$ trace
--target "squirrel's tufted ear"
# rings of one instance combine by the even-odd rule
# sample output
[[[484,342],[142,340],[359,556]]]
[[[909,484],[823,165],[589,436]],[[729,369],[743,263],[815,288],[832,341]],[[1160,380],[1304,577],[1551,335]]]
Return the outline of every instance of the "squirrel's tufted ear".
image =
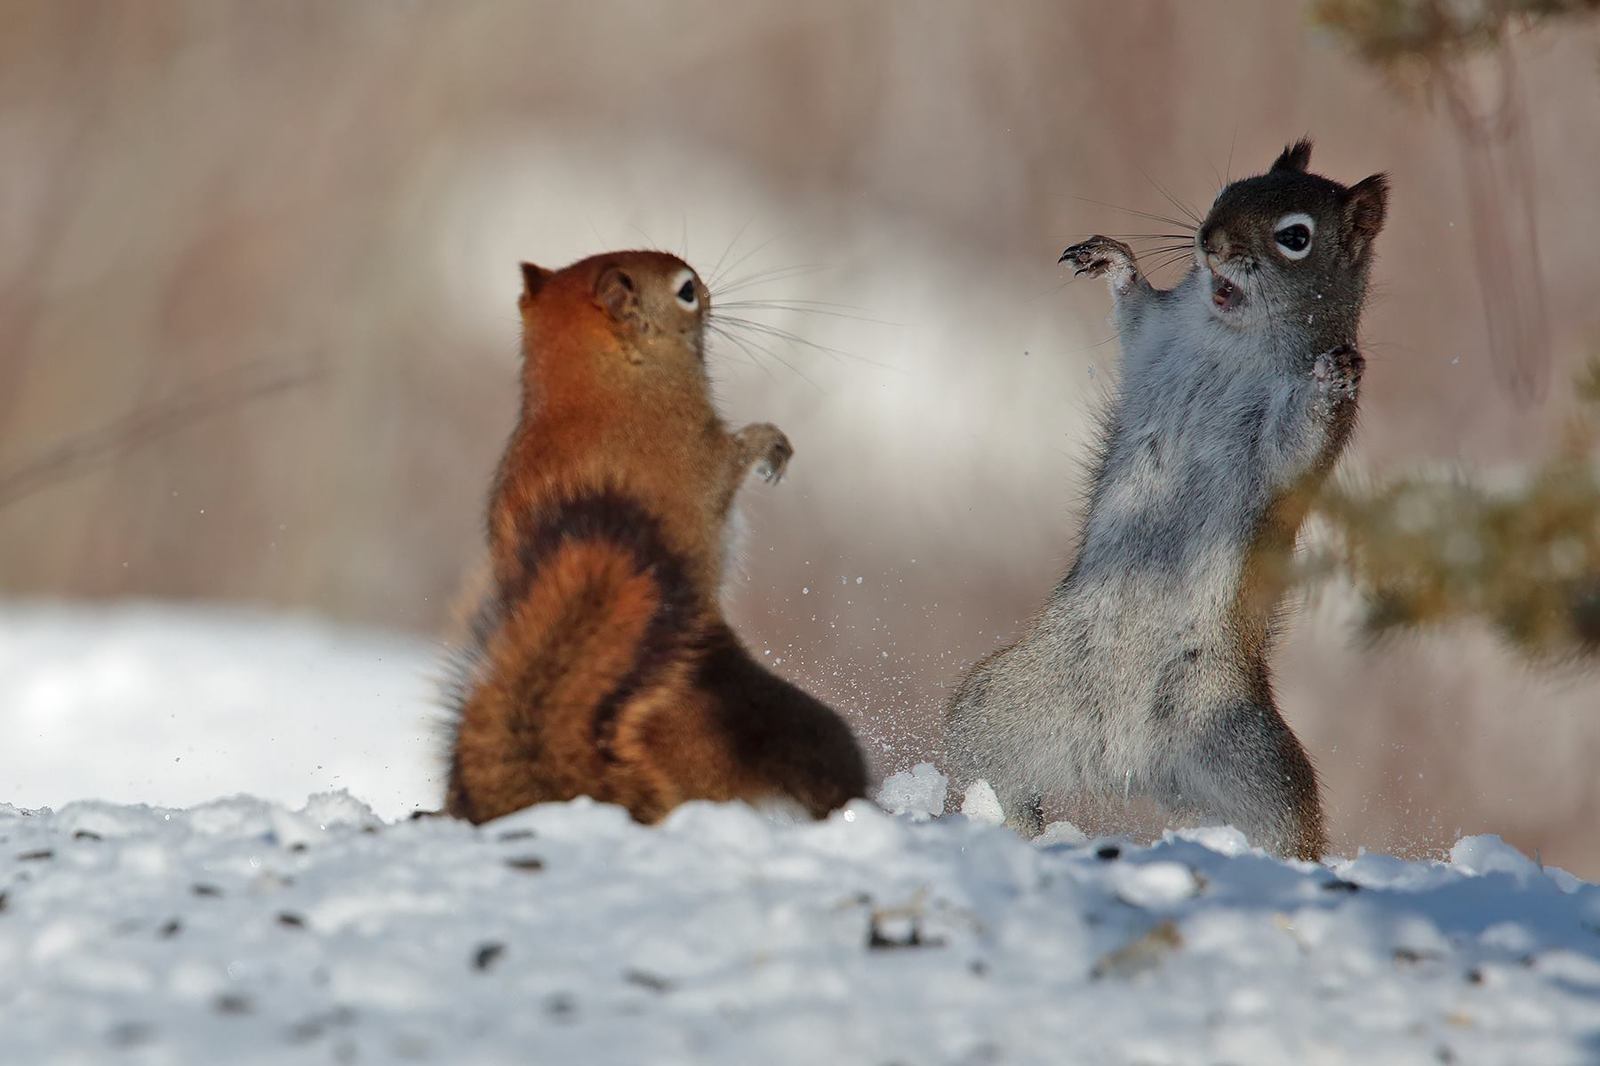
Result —
[[[519,305],[526,306],[538,293],[553,273],[527,261],[520,264],[523,280],[523,291],[519,299]]]
[[[600,306],[607,310],[613,319],[620,322],[637,316],[639,305],[639,296],[636,283],[630,274],[618,266],[608,266],[600,273],[595,286],[595,299]]]
[[[1357,243],[1358,254],[1363,252],[1380,231],[1385,221],[1389,185],[1386,176],[1380,173],[1368,177],[1346,191],[1345,198],[1345,214],[1353,238]]]
[[[1272,164],[1269,172],[1288,171],[1305,172],[1309,166],[1312,144],[1311,139],[1303,137],[1291,145],[1287,146]]]

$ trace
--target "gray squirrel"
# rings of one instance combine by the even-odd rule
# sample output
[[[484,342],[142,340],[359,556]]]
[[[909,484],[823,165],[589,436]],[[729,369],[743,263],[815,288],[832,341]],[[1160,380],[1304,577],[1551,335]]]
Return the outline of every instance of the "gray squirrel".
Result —
[[[1295,541],[1312,493],[1335,464],[1353,429],[1364,362],[1355,345],[1375,240],[1385,220],[1388,184],[1380,173],[1349,187],[1307,172],[1312,144],[1303,139],[1285,149],[1265,174],[1225,185],[1194,236],[1194,266],[1172,290],[1157,290],[1143,276],[1128,245],[1099,235],[1070,248],[1060,258],[1080,275],[1107,277],[1123,354],[1119,393],[1104,419],[1076,561],[1021,639],[974,664],[960,684],[948,711],[946,748],[958,785],[984,778],[995,789],[1009,825],[1030,836],[1042,830],[1042,798],[1049,794],[1140,794],[1177,810],[1230,822],[1256,843],[1283,854],[1317,860],[1328,845],[1316,772],[1275,705],[1268,661]]]

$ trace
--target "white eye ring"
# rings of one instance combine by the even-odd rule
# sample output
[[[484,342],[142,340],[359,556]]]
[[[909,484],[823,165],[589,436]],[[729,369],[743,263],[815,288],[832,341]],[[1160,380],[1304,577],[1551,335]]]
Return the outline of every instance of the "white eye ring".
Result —
[[[1274,238],[1279,252],[1287,258],[1293,260],[1304,259],[1311,251],[1315,230],[1314,220],[1308,214],[1296,212],[1284,215],[1274,225]],[[1308,234],[1304,247],[1294,248],[1282,241],[1278,235],[1295,226],[1303,226]]]
[[[680,306],[689,311],[695,311],[699,306],[698,288],[695,283],[695,273],[691,270],[686,268],[679,271],[672,279],[671,285],[674,295]],[[688,291],[688,298],[683,294]]]

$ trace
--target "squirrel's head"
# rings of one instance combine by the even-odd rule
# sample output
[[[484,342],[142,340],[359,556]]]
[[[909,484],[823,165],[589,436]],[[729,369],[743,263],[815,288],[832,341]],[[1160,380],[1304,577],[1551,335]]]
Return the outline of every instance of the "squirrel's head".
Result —
[[[1307,171],[1312,145],[1304,138],[1284,150],[1265,174],[1232,182],[1222,189],[1196,233],[1196,263],[1210,286],[1211,310],[1216,317],[1236,327],[1269,322],[1284,316],[1358,316],[1364,298],[1374,242],[1385,220],[1388,185],[1383,174],[1373,175],[1349,187]]]
[[[583,362],[582,371],[641,384],[691,374],[697,379],[704,379],[704,336],[710,296],[698,274],[678,257],[655,251],[626,251],[593,256],[554,272],[523,262],[523,291],[518,303],[523,317],[525,354],[529,365]]]

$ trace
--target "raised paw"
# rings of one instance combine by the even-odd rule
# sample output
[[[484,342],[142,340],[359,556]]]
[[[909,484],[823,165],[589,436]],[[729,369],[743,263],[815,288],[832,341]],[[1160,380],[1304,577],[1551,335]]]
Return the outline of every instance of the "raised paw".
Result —
[[[767,423],[746,425],[736,436],[748,461],[754,462],[756,473],[769,483],[775,483],[781,479],[794,450],[786,435],[774,425]]]
[[[1057,262],[1071,264],[1075,274],[1081,276],[1098,277],[1118,267],[1131,269],[1134,264],[1134,257],[1131,249],[1125,244],[1107,237],[1097,235],[1066,249]]]
[[[1354,396],[1358,388],[1365,366],[1364,358],[1355,347],[1345,344],[1332,349],[1317,356],[1312,366],[1312,375],[1320,390],[1330,396]]]
[[[1093,277],[1106,276],[1115,291],[1125,291],[1139,274],[1131,247],[1119,241],[1098,235],[1065,249],[1058,262],[1072,265],[1075,275]]]

